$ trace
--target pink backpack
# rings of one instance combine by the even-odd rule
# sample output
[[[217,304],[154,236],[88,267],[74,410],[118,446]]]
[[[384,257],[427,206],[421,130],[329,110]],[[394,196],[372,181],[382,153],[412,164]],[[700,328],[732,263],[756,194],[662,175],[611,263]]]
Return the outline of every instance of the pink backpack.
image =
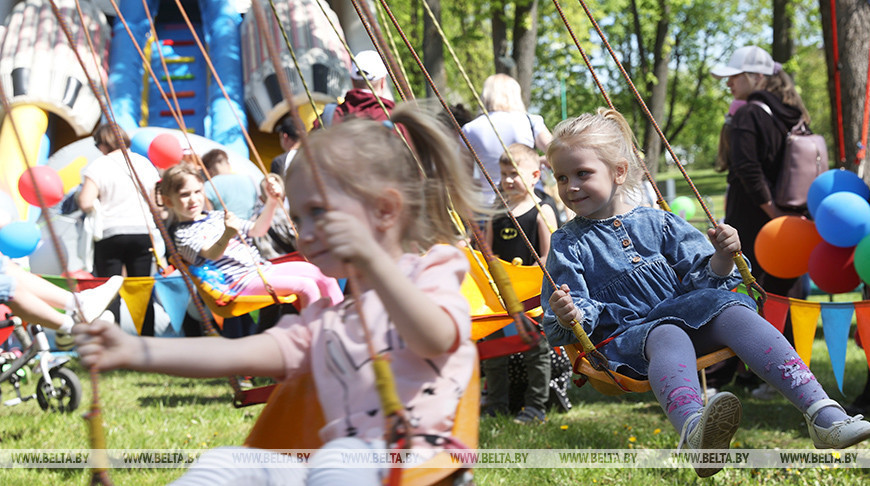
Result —
[[[807,204],[807,194],[810,186],[816,177],[828,169],[828,154],[825,140],[821,135],[813,134],[804,120],[801,120],[786,133],[786,142],[782,159],[782,168],[774,190],[774,203],[778,206],[785,208],[805,209]],[[755,100],[750,102],[763,108],[768,115],[773,116],[771,109],[765,103]]]

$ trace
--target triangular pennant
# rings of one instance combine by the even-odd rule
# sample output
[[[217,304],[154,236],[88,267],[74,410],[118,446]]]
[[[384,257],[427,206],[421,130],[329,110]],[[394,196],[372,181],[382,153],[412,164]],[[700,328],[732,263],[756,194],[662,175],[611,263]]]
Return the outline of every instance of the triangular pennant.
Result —
[[[768,297],[764,305],[764,318],[782,333],[784,329],[786,319],[789,309],[789,300],[786,298],[778,296],[772,294],[768,294]]]
[[[65,290],[69,290],[67,283],[67,278],[60,276],[48,276],[42,275],[41,277],[46,280],[52,284]]]
[[[182,277],[180,276],[173,276],[169,277],[155,277],[154,291],[160,303],[163,307],[170,319],[170,324],[172,328],[177,334],[181,334],[182,326],[190,298],[188,290]]]
[[[870,367],[870,301],[866,301],[862,302],[857,302],[854,304],[857,324],[857,331],[860,335],[861,341],[869,367]]]
[[[141,334],[141,330],[154,285],[154,278],[150,277],[126,277],[120,290],[120,294],[126,304],[132,320],[138,333]]]
[[[790,300],[790,309],[792,326],[796,351],[805,364],[809,367],[811,359],[813,342],[816,331],[819,316],[821,311],[820,306],[817,302],[813,302],[798,300]]]
[[[846,355],[846,346],[848,339],[854,307],[852,303],[824,303],[821,307],[821,313],[824,335],[828,350],[833,372],[840,392],[843,393],[843,385]]]

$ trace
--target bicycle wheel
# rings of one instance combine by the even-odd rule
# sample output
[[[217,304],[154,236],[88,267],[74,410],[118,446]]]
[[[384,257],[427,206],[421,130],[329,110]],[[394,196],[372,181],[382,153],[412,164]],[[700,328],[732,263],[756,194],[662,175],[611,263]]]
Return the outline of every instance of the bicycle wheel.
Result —
[[[51,383],[54,389],[54,394],[52,394],[49,385],[44,376],[39,379],[36,389],[36,397],[39,404],[42,409],[48,411],[54,411],[68,413],[77,409],[80,402],[82,389],[81,384],[75,373],[68,369],[63,367],[50,370]]]

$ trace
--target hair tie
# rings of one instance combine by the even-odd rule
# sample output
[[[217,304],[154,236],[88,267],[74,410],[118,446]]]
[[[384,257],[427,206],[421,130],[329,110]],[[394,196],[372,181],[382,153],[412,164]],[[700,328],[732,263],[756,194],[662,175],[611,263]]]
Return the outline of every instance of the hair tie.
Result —
[[[773,73],[774,74],[778,74],[782,69],[782,64],[778,62],[774,62]]]
[[[390,130],[393,130],[395,127],[394,123],[391,120],[387,119],[388,120],[383,120],[382,123],[383,126]]]

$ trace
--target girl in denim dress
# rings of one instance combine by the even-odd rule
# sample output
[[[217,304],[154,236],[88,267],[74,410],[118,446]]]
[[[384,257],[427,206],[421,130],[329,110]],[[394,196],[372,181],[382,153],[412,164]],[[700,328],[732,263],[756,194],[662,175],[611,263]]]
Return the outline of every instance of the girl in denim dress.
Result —
[[[560,198],[577,216],[553,234],[546,268],[560,288],[555,290],[545,283],[542,290],[543,326],[552,347],[577,342],[568,324],[577,319],[594,344],[613,337],[601,350],[615,370],[633,377],[648,377],[655,396],[680,436],[680,441],[695,449],[727,449],[742,416],[739,399],[729,392],[718,393],[703,407],[695,357],[728,346],[751,368],[803,412],[816,448],[845,448],[870,436],[870,424],[859,416],[849,417],[836,402],[830,399],[792,347],[776,329],[756,313],[754,303],[748,296],[730,291],[742,281],[731,257],[741,246],[735,228],[723,224],[703,234],[678,216],[655,208],[636,207],[627,196],[640,185],[642,172],[632,148],[633,135],[625,119],[617,111],[601,109],[597,112],[559,123],[546,155],[555,173]],[[722,467],[695,467],[700,476],[714,475]]]

